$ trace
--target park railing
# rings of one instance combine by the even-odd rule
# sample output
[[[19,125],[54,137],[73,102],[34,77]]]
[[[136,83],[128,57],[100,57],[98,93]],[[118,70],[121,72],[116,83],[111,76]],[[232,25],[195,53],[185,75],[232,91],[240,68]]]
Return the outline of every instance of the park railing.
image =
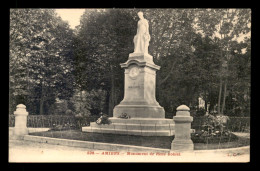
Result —
[[[87,126],[91,123],[89,122],[94,122],[100,117],[98,116],[89,116],[81,118],[76,118],[75,116],[59,115],[28,115],[27,120],[27,126],[30,127],[49,127],[55,125],[63,125],[67,124],[72,125],[78,125]],[[235,132],[249,132],[250,130],[250,117],[229,117],[230,120],[227,122],[227,126],[229,130],[231,130]],[[193,117],[193,121],[191,124],[193,129],[201,129],[202,126],[204,121],[204,117]],[[12,113],[12,115],[9,115],[9,127],[14,127],[15,121],[15,117]]]
[[[92,122],[96,121],[99,117],[100,116],[93,116],[79,117],[64,115],[28,115],[27,118],[27,127],[36,128],[49,128],[54,127],[58,125],[70,125],[70,127],[79,128],[82,126],[87,126]],[[14,127],[15,123],[15,116],[13,115],[9,115],[9,127]]]

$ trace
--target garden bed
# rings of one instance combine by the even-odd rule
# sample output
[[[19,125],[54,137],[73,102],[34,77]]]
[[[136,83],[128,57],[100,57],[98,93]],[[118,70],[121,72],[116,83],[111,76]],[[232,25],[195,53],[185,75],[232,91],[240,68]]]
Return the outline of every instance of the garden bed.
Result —
[[[64,130],[56,131],[50,130],[52,131],[30,133],[30,135],[49,137],[55,138],[68,139],[78,140],[85,141],[99,142],[129,145],[140,146],[158,148],[169,149],[171,148],[171,144],[174,138],[173,136],[169,137],[168,136],[162,137],[152,136],[152,137],[128,135],[109,134],[95,133],[90,133],[82,132],[79,130]],[[250,139],[246,138],[238,137],[234,134],[230,134],[229,138],[223,137],[207,138],[203,140],[192,136],[192,139],[194,143],[194,150],[205,150],[216,149],[233,148],[240,147],[250,145]]]

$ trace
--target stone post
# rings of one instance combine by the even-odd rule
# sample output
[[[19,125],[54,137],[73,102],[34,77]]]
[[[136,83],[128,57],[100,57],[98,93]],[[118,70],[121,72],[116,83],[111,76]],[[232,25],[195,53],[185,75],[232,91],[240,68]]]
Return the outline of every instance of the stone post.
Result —
[[[16,110],[14,113],[15,117],[15,126],[13,131],[13,135],[17,137],[18,138],[23,138],[23,135],[27,135],[28,134],[27,121],[28,112],[26,110],[26,106],[22,104],[18,104],[20,105],[17,105]]]
[[[190,116],[190,108],[185,105],[182,105],[177,108],[176,116],[173,117],[173,119],[175,123],[175,137],[173,141],[172,140],[171,149],[173,151],[193,151],[194,149],[194,145],[191,139],[191,135],[190,137],[191,131],[191,122],[193,121],[193,117]]]

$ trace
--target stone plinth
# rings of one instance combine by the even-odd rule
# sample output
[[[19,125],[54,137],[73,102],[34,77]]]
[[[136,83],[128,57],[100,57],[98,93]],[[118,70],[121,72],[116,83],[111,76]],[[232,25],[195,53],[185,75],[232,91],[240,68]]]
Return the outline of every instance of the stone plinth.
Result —
[[[17,137],[18,138],[28,134],[27,121],[28,112],[26,110],[26,106],[22,104],[18,104],[20,105],[17,105],[17,108],[15,112],[14,111],[15,119],[15,126],[13,130],[13,135]]]
[[[160,69],[160,66],[154,64],[152,55],[141,53],[133,53],[129,55],[128,61],[119,65],[125,69],[124,99],[113,109],[113,117],[108,119],[110,119],[112,123],[109,125],[98,125],[93,121],[89,127],[83,127],[82,130],[84,132],[97,132],[119,134],[137,135],[146,136],[170,136],[174,135],[174,123],[172,119],[165,119],[165,113],[164,108],[160,106],[156,99],[155,95],[156,85],[156,71]],[[132,119],[119,119],[118,117],[125,112]]]
[[[145,136],[170,136],[174,135],[174,123],[172,119],[168,119],[146,118],[138,118],[124,119],[112,117],[113,118],[108,118],[110,119],[112,123],[108,125],[99,125],[94,122],[90,122],[90,126],[84,127],[82,127],[82,131],[85,132],[105,133],[118,134],[134,135]]]
[[[191,131],[190,133],[191,127],[191,122],[193,121],[193,117],[190,116],[190,110],[187,106],[183,105],[182,105],[178,107],[177,110],[176,116],[173,117],[173,119],[175,123],[175,137],[171,145],[171,150],[174,151],[193,151],[194,149],[194,145],[191,139],[191,135],[190,137]]]
[[[165,112],[163,108],[159,104],[156,100],[155,96],[156,82],[156,71],[160,69],[160,67],[154,64],[152,56],[148,54],[132,53],[129,57],[128,61],[122,64],[121,63],[121,67],[125,69],[125,78],[124,93],[125,91],[124,98],[120,104],[115,107],[113,112],[113,116],[116,117],[120,116],[123,112],[130,116],[136,118],[165,118]]]

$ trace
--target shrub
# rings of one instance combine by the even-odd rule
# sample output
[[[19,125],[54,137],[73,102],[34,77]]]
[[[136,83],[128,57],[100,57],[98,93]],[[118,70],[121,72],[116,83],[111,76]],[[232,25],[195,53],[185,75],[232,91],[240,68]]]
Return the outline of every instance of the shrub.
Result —
[[[221,143],[234,141],[239,139],[238,138],[238,137],[232,133],[228,131],[226,131],[222,132],[222,134],[218,131],[213,132],[209,133],[210,132],[202,130],[200,131],[196,131],[196,132],[191,134],[191,138],[194,144],[195,143],[217,143],[221,142]]]
[[[80,90],[75,91],[74,95],[70,99],[68,102],[69,108],[75,112],[77,114],[81,113],[82,114],[85,116],[92,114],[92,115],[96,115],[102,111],[104,110],[106,98],[106,91],[99,89],[100,90],[82,91],[78,91]]]
[[[83,126],[87,126],[90,125],[90,121],[89,123],[88,120],[89,116],[85,116],[80,113],[74,116],[75,119],[75,122],[76,128],[80,128],[79,129]]]
[[[74,115],[74,112],[72,110],[68,109],[69,110],[66,110],[65,114],[68,115]]]
[[[49,129],[53,131],[57,131],[66,130],[75,129],[76,126],[70,123],[64,123],[66,124],[59,125],[53,124],[51,128]]]
[[[233,131],[231,132],[250,132],[250,117],[230,117],[230,120],[228,120],[227,125],[228,129],[231,130]]]
[[[211,142],[211,143],[219,141],[222,139],[222,141],[227,141],[231,139],[229,138],[235,139],[235,135],[231,135],[231,131],[228,130],[226,126],[227,122],[229,119],[229,117],[227,116],[216,116],[208,114],[207,114],[203,116],[200,128],[201,129],[196,129],[195,133],[192,133],[191,135],[195,142],[202,142],[206,143],[207,142]]]
[[[199,108],[196,112],[196,116],[201,116],[205,115],[206,111],[204,108]]]

